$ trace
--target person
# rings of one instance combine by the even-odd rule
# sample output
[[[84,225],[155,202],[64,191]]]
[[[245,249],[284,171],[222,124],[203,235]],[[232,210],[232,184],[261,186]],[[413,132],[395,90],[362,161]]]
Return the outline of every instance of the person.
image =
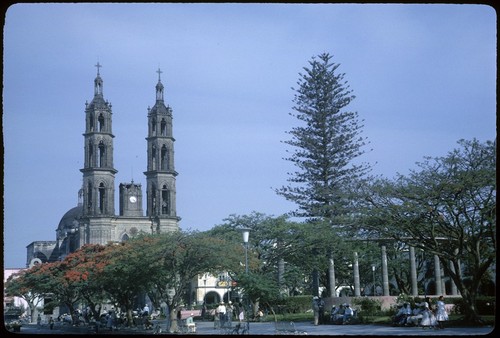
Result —
[[[110,332],[111,331],[113,330],[113,319],[112,314],[110,309],[106,316],[106,326]]]
[[[42,315],[38,314],[37,319],[37,326],[40,327],[41,325],[41,316]]]
[[[242,323],[244,320],[244,310],[243,306],[239,306],[239,311],[238,318],[240,323]]]
[[[219,323],[220,327],[224,327],[225,323],[226,311],[226,307],[224,303],[225,302],[220,302],[219,306],[217,308],[217,313],[219,317]]]
[[[319,322],[319,297],[315,296],[313,297],[312,306],[314,317],[314,325],[317,326]]]
[[[188,332],[193,333],[197,332],[196,331],[196,324],[194,322],[194,315],[192,312],[189,317],[186,318],[186,326],[188,330]]]
[[[345,307],[343,318],[343,324],[347,324],[349,322],[353,315],[353,311],[349,304],[346,304]]]
[[[409,303],[405,302],[400,308],[400,309],[393,319],[393,324],[396,325],[404,325],[407,323],[407,319],[412,313],[411,307]]]
[[[50,330],[52,330],[54,326],[54,320],[51,316],[49,319],[49,324]]]
[[[424,307],[419,304],[416,304],[416,306],[413,310],[411,315],[407,318],[406,325],[409,326],[418,326],[421,319],[423,315],[423,311]]]
[[[259,309],[256,316],[257,317],[257,321],[261,321],[262,317],[263,319],[264,314],[262,310],[263,309]]]
[[[143,309],[142,314],[143,317],[145,317],[149,315],[149,308],[147,304],[146,304]]]
[[[205,320],[206,313],[207,309],[206,304],[207,303],[203,302],[201,313],[202,320]]]
[[[226,309],[226,316],[227,326],[231,327],[232,326],[233,312],[233,308],[232,303],[233,302],[229,301],[227,306]]]
[[[429,327],[431,328],[435,328],[436,326],[436,318],[433,312],[431,311],[430,306],[428,301],[423,302],[423,307],[422,318],[420,324],[423,328]]]
[[[392,319],[392,324],[395,325],[399,325],[400,321],[404,314],[404,311],[403,304],[399,303],[397,306],[398,310]]]
[[[330,312],[330,322],[334,323],[335,321],[335,315],[337,314],[338,310],[338,309],[335,304],[333,304]]]
[[[448,321],[448,315],[446,310],[444,300],[444,298],[441,294],[441,297],[440,295],[436,304],[436,319],[438,328],[443,329],[444,329],[444,321]]]
[[[345,308],[344,304],[340,304],[340,306],[339,306],[334,314],[334,324],[342,324],[343,320],[343,317],[345,312]]]
[[[318,298],[319,314],[318,313],[319,320],[319,324],[324,324],[324,310],[325,304],[324,300],[320,297]]]
[[[220,328],[220,317],[218,313],[217,314],[217,310],[216,308],[214,315],[214,329],[216,329]]]

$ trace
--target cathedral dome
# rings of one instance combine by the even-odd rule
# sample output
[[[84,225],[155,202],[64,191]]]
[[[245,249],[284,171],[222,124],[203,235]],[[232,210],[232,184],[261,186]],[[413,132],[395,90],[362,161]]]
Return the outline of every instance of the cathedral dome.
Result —
[[[78,206],[73,208],[67,211],[63,216],[60,221],[57,229],[57,233],[60,234],[64,235],[65,232],[76,228],[78,224],[78,218],[83,215],[83,207],[84,206],[80,205]]]

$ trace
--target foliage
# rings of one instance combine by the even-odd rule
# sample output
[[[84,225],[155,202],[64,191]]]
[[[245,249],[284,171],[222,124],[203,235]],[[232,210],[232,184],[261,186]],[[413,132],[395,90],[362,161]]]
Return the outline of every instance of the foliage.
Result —
[[[34,320],[35,309],[43,299],[43,292],[37,290],[36,287],[38,283],[38,276],[34,273],[42,267],[40,265],[36,265],[27,270],[22,270],[17,273],[10,275],[4,286],[4,291],[6,296],[15,296],[24,299],[28,304],[30,311],[30,317]]]
[[[311,297],[310,295],[306,295],[304,296],[300,296],[288,297],[284,299],[285,308],[286,308],[288,313],[298,313],[305,312],[311,309]]]
[[[359,122],[357,113],[344,110],[355,97],[344,79],[345,74],[336,72],[339,65],[331,62],[332,56],[325,52],[309,61],[309,68],[304,67],[305,74],[299,73],[298,87],[294,98],[294,113],[289,114],[301,121],[302,125],[293,128],[289,133],[293,138],[284,142],[293,147],[293,152],[286,160],[290,161],[297,167],[297,171],[289,174],[288,185],[275,190],[278,194],[297,204],[299,209],[293,212],[293,216],[325,219],[333,221],[335,217],[345,214],[350,207],[348,188],[369,171],[367,164],[357,164],[353,161],[364,153],[362,149],[366,140],[360,136],[363,127]]]
[[[352,300],[353,305],[359,309],[359,313],[360,317],[365,316],[374,316],[380,314],[381,310],[381,304],[382,306],[381,300],[364,297],[354,297]]]
[[[208,233],[176,231],[134,239],[131,243],[135,245],[139,242],[147,241],[147,256],[143,263],[150,264],[154,266],[147,277],[151,284],[149,291],[150,298],[154,299],[158,302],[165,301],[170,309],[170,318],[175,319],[176,310],[184,301],[189,289],[189,284],[197,275],[209,272],[214,273],[228,269],[234,269],[236,264],[232,259],[238,250],[236,246],[222,238],[215,238]]]
[[[422,250],[427,253],[438,256],[445,274],[451,277],[466,302],[466,321],[479,322],[475,301],[482,280],[496,261],[496,141],[481,143],[475,139],[471,141],[459,140],[460,148],[454,150],[444,157],[438,158],[426,158],[424,162],[418,164],[420,171],[412,171],[408,178],[400,174],[395,181],[384,179],[375,181],[372,185],[364,187],[366,206],[360,213],[364,216],[358,223],[362,225],[361,230],[379,237],[387,237]]]

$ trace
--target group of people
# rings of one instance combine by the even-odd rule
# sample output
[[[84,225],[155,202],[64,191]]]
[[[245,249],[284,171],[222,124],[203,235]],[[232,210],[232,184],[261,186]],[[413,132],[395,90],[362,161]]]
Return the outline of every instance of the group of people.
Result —
[[[245,319],[244,309],[241,303],[235,307],[233,306],[231,301],[229,301],[226,306],[225,302],[220,302],[219,306],[216,309],[214,317],[214,329],[219,328],[228,327],[232,327],[232,320],[236,318],[241,324]]]
[[[413,311],[409,303],[405,303],[400,306],[398,311],[393,318],[393,324],[400,326],[420,326],[426,328],[426,327],[440,329],[444,329],[444,322],[448,320],[448,314],[446,310],[443,296],[440,296],[436,302],[435,306],[432,306],[429,296],[425,298],[424,302],[417,304]]]
[[[334,324],[350,324],[355,316],[355,311],[349,304],[345,303],[338,307],[335,305],[332,306],[330,314],[329,323]],[[328,318],[325,314],[324,307],[325,309],[325,303],[323,299],[317,296],[313,296],[312,306],[314,317],[314,325],[324,324],[328,324]]]
[[[353,309],[349,304],[345,303],[346,304],[342,304],[338,307],[335,306],[337,305],[332,305],[332,308],[330,314],[330,319],[331,323],[336,324],[349,324],[352,319],[354,315],[354,311]]]

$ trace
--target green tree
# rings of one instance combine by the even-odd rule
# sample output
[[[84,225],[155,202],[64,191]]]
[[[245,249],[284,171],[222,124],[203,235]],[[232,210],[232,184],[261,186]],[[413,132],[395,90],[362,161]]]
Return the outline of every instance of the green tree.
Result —
[[[161,266],[156,257],[150,255],[150,248],[154,242],[152,238],[147,236],[140,236],[124,242],[107,244],[104,251],[99,252],[95,257],[96,262],[99,268],[93,276],[96,282],[100,283],[108,298],[112,304],[120,307],[122,311],[126,312],[129,324],[133,322],[132,314],[135,297],[146,292],[152,287],[153,283],[152,277]]]
[[[151,241],[149,255],[150,260],[154,260],[158,267],[148,276],[155,286],[150,291],[152,298],[165,301],[168,305],[173,325],[170,330],[176,331],[176,312],[179,306],[183,304],[189,289],[189,285],[198,275],[208,272],[214,273],[229,268],[226,262],[233,262],[232,267],[238,263],[235,259],[235,252],[238,248],[222,238],[212,237],[207,233],[192,231],[178,231],[149,236]]]
[[[331,62],[332,57],[326,52],[309,61],[310,67],[304,67],[305,73],[300,75],[294,101],[295,105],[292,109],[297,113],[289,113],[303,123],[288,132],[293,138],[284,142],[294,148],[293,153],[286,160],[290,161],[297,167],[297,171],[289,174],[288,185],[275,190],[278,194],[297,204],[298,210],[293,212],[293,216],[325,219],[332,221],[338,216],[349,212],[350,201],[348,188],[369,171],[370,167],[366,164],[355,163],[355,159],[364,154],[362,148],[366,143],[366,139],[360,136],[363,127],[358,120],[358,113],[345,110],[355,97],[344,79],[345,74],[337,72],[339,65]]]
[[[442,267],[446,275],[450,276],[463,297],[465,305],[465,320],[474,323],[480,322],[476,306],[476,300],[482,279],[489,274],[496,263],[496,141],[489,141],[482,143],[475,139],[458,141],[460,147],[450,152],[444,157],[433,158],[427,157],[424,162],[418,163],[419,171],[414,170],[407,176],[400,175],[393,181],[385,179],[376,180],[371,186],[365,186],[366,208],[359,212],[364,215],[362,230],[383,237],[387,237],[422,250],[428,254],[438,256]]]

